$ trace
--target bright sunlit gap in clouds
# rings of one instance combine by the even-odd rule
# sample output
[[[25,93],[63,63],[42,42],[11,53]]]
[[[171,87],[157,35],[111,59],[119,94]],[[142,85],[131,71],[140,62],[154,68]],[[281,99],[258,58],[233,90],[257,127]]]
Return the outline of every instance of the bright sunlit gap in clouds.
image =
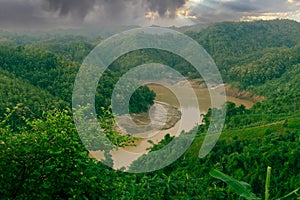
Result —
[[[241,17],[240,21],[245,21],[264,20],[285,19],[287,19],[294,20],[300,22],[300,0],[286,0],[286,4],[288,8],[290,5],[290,9],[285,9],[285,11],[269,12],[265,12],[257,13],[253,15],[253,13],[250,13],[246,16]]]
[[[282,12],[274,13],[262,13],[261,15],[255,16],[244,16],[239,20],[243,21],[247,21],[264,20],[268,20],[283,19],[287,19],[294,20],[300,22],[300,11],[295,11],[297,12],[292,12],[280,13]]]

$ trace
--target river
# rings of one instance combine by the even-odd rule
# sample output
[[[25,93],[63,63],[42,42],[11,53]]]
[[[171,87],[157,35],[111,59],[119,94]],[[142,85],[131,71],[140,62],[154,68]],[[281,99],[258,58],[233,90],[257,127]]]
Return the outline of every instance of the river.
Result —
[[[113,169],[119,169],[123,167],[128,168],[133,161],[137,159],[142,155],[148,152],[148,148],[153,145],[147,141],[150,140],[155,144],[159,143],[163,139],[166,134],[170,134],[172,136],[178,136],[183,131],[189,131],[197,125],[201,123],[201,119],[200,114],[205,114],[211,106],[210,94],[208,89],[204,87],[200,87],[199,84],[192,83],[191,84],[196,96],[191,95],[188,93],[184,84],[177,84],[170,86],[167,88],[161,85],[153,84],[149,84],[148,87],[156,93],[156,101],[150,115],[151,122],[157,123],[152,127],[161,127],[160,125],[161,121],[164,121],[166,116],[161,113],[168,113],[167,109],[163,105],[171,105],[179,109],[181,113],[180,119],[171,129],[162,130],[159,128],[152,131],[146,130],[141,133],[134,135],[141,138],[136,141],[136,146],[130,146],[110,151],[114,164]],[[238,106],[242,104],[249,108],[253,106],[254,102],[249,100],[241,99],[231,96],[226,96],[227,101],[233,102]],[[104,158],[104,153],[101,151],[91,151],[90,156],[100,160]],[[219,99],[225,95],[218,91],[218,87],[214,87],[212,91],[214,94],[214,98]],[[184,97],[184,105],[180,104],[176,96]],[[198,102],[199,107],[195,106],[195,102]],[[176,91],[176,95],[172,92],[172,91]]]

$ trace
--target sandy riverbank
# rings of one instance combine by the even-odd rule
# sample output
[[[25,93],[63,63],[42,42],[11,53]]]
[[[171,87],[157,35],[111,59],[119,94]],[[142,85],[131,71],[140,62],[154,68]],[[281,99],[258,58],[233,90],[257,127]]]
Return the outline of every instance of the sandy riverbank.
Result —
[[[165,135],[169,134],[172,136],[178,136],[181,132],[182,128],[181,113],[177,107],[161,102],[156,101],[150,110],[151,114],[145,113],[137,114],[131,115],[133,116],[125,115],[121,116],[116,120],[118,121],[120,130],[124,133],[131,134],[138,138],[135,143],[135,146],[129,146],[116,150],[112,150],[110,153],[114,162],[114,168],[119,169],[123,167],[128,168],[133,161],[137,159],[144,154],[147,153],[149,148],[153,146],[153,144],[157,144],[164,139]],[[104,159],[104,152],[100,151],[90,151],[90,156],[99,160]],[[131,116],[136,125],[137,126],[132,125]]]

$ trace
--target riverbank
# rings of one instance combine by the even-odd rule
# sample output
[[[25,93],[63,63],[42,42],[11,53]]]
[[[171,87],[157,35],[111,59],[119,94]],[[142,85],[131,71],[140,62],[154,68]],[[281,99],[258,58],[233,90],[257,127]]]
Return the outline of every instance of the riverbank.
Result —
[[[195,92],[200,109],[195,107],[180,107],[177,98],[171,90],[176,88],[177,94],[185,97],[185,104],[190,106],[189,102],[195,101],[195,97],[187,96],[186,93],[186,82],[182,82],[169,86],[169,89],[161,85],[155,84],[149,84],[148,87],[156,93],[156,99],[155,103],[151,108],[148,113],[144,113],[128,115],[124,115],[118,118],[117,119],[119,127],[121,132],[133,135],[133,136],[138,138],[135,142],[135,146],[129,146],[110,151],[114,164],[113,169],[119,169],[123,167],[128,168],[132,162],[148,152],[150,147],[164,139],[165,135],[170,134],[170,136],[178,136],[183,131],[188,131],[201,123],[200,112],[204,115],[211,106],[209,90],[206,85],[201,84],[197,81],[190,81],[189,84],[191,85]],[[257,102],[262,100],[262,98],[254,97],[250,93],[239,91],[227,85],[223,85],[226,91],[226,100],[233,102],[238,106],[242,104],[249,108],[250,108]],[[216,87],[210,88],[214,98],[220,98],[225,96],[222,92],[221,87],[215,86]],[[91,151],[90,156],[100,160],[104,159],[104,153],[100,151]],[[133,120],[135,124],[131,124]]]
[[[238,106],[243,105],[248,109],[252,108],[254,104],[261,101],[265,99],[265,98],[251,93],[247,91],[237,89],[232,87],[228,84],[221,85],[225,88],[226,94],[226,100],[234,103]],[[175,87],[179,93],[179,95],[184,95],[184,88],[186,83],[180,82],[173,86],[169,86],[169,89],[161,85],[155,84],[149,84],[148,87],[156,93],[156,100],[158,101],[165,102],[169,104],[174,106],[179,107],[179,103],[175,95],[169,90]],[[200,109],[202,114],[205,114],[211,106],[211,96],[208,88],[206,84],[198,81],[199,80],[190,80],[189,83],[194,90],[197,96]],[[213,93],[214,97],[218,99],[225,95],[225,94],[221,92],[221,87],[215,86],[210,88]],[[180,92],[181,86],[182,88],[182,92]],[[188,102],[188,97],[186,97]]]
[[[228,96],[237,98],[243,100],[249,101],[255,104],[255,103],[260,102],[266,99],[264,98],[266,97],[256,95],[248,91],[242,90],[235,88],[228,84],[225,85],[226,93]]]
[[[163,124],[162,130],[166,130],[172,128],[181,118],[181,114],[180,110],[176,107],[172,105],[162,102],[158,101],[154,101],[154,104],[149,111],[150,112],[145,112],[136,114],[132,114],[123,116],[124,119],[124,117],[129,120],[130,120],[130,116],[134,122],[138,125],[142,126],[146,126],[152,123],[152,125],[160,124],[159,125]],[[153,114],[151,119],[150,117],[151,113]]]
[[[154,105],[150,108],[149,113],[144,113],[128,115],[119,116],[116,120],[118,124],[118,129],[124,134],[128,134],[132,135],[137,138],[133,146],[128,146],[114,150],[110,151],[111,156],[114,163],[113,168],[115,169],[119,169],[123,167],[128,168],[132,162],[136,160],[144,154],[146,154],[153,145],[153,144],[157,144],[164,139],[165,135],[170,134],[170,136],[177,136],[181,133],[182,127],[182,123],[181,118],[182,114],[180,110],[176,107],[163,102],[155,101]],[[90,151],[90,156],[98,160],[103,160],[105,157],[103,151]],[[132,124],[131,118],[136,124]]]

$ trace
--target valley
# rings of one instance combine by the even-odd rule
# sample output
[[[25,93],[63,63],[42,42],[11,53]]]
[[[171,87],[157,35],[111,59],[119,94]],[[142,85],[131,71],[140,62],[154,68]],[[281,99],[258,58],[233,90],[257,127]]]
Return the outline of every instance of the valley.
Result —
[[[265,193],[267,167],[272,168],[269,192],[273,200],[287,195],[286,199],[299,199],[300,177],[300,54],[300,22],[284,19],[279,20],[242,22],[224,22],[211,24],[200,29],[196,27],[190,27],[181,30],[202,46],[216,63],[225,84],[205,86],[201,76],[184,58],[159,49],[142,49],[127,53],[114,61],[102,75],[96,86],[94,108],[88,104],[76,107],[81,115],[74,115],[72,98],[76,76],[84,59],[98,43],[108,37],[108,32],[101,35],[101,31],[83,30],[63,30],[44,33],[20,33],[0,31],[0,199],[7,199],[196,199],[243,199],[233,186],[209,174],[214,170],[227,174],[232,178],[243,182],[241,187],[245,193],[263,200]],[[131,97],[128,108],[129,114],[125,112],[124,96],[117,95],[119,113],[114,113],[111,104],[111,96],[118,81],[126,72],[137,66],[149,63],[159,63],[169,66],[187,78],[189,82],[171,80],[172,84],[148,84],[138,88]],[[198,154],[206,138],[216,136],[207,134],[218,127],[210,127],[215,113],[222,115],[227,112],[220,137],[209,153],[203,157]],[[92,126],[78,123],[77,118],[89,116],[92,111],[96,111],[96,120]],[[212,107],[210,98],[221,104],[225,94],[221,92],[223,87],[226,92],[226,103],[216,108]],[[125,93],[135,87],[132,80],[121,86]],[[79,135],[77,126],[85,128],[87,134]],[[165,163],[170,163],[158,170],[152,172],[153,166],[160,166]],[[173,148],[164,148],[173,142],[177,145]],[[129,173],[137,172],[141,169],[149,173]],[[83,99],[91,96],[78,96]],[[188,92],[189,84],[193,90]],[[83,86],[88,82],[82,81]]]

